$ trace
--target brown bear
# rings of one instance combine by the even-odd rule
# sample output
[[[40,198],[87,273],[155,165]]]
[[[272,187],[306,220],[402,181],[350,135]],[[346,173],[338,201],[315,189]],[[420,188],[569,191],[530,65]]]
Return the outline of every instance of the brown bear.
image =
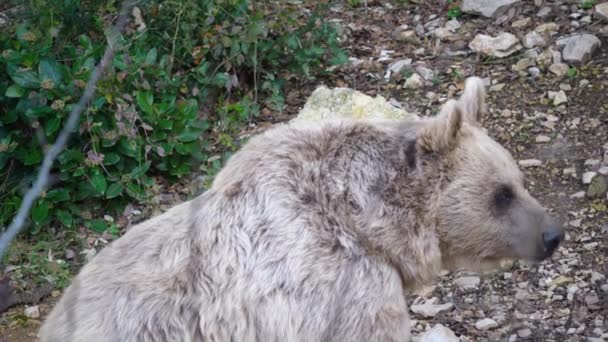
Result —
[[[95,256],[73,280],[41,329],[42,342],[161,341],[409,341],[410,335],[406,290],[432,281],[442,268],[474,268],[504,258],[518,258],[537,262],[548,258],[557,248],[565,233],[524,187],[524,177],[509,153],[487,135],[479,123],[485,111],[483,84],[479,78],[468,78],[462,97],[447,102],[435,117],[404,121],[339,121],[313,125],[281,124],[254,138],[230,159],[207,192],[134,227]]]

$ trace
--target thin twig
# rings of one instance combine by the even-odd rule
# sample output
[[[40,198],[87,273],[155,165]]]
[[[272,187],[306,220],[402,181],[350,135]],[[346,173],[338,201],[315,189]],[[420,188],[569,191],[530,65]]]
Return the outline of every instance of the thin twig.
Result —
[[[119,14],[117,22],[110,30],[108,36],[108,45],[104,54],[99,63],[93,71],[82,96],[79,101],[73,108],[64,127],[58,136],[54,144],[50,147],[45,156],[36,180],[32,186],[25,195],[17,213],[7,230],[0,237],[0,261],[5,254],[10,244],[20,231],[24,228],[27,217],[34,203],[43,189],[47,185],[52,164],[59,154],[65,147],[70,135],[76,128],[81,114],[92,98],[95,92],[97,82],[101,77],[105,69],[111,61],[114,54],[118,38],[120,33],[127,23],[129,10],[136,2],[132,0],[125,0]]]

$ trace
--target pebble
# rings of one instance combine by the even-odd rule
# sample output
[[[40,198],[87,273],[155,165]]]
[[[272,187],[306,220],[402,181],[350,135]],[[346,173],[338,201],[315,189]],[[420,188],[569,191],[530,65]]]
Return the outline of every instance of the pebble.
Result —
[[[594,35],[585,33],[587,34],[580,34],[572,36],[560,38],[555,43],[560,47],[564,47],[562,54],[563,59],[568,62],[575,63],[586,63],[590,59],[592,55],[601,45],[601,41]]]
[[[24,311],[24,315],[29,318],[36,319],[40,317],[40,311],[38,306],[36,305],[34,306],[30,306],[25,308]]]
[[[432,328],[425,333],[419,340],[419,342],[459,342],[460,340],[453,331],[441,324],[435,324]]]
[[[490,318],[486,318],[476,322],[475,325],[476,329],[483,331],[489,330],[497,327],[498,323],[494,320]]]
[[[553,99],[553,103],[556,107],[557,106],[561,104],[569,102],[567,96],[563,90],[561,90],[556,93],[554,98]]]
[[[538,143],[547,143],[551,141],[551,138],[549,136],[543,135],[538,135],[535,140]]]
[[[556,75],[560,77],[562,77],[566,75],[569,69],[569,67],[567,64],[561,63],[554,63],[556,64],[552,64],[549,68],[549,71]]]
[[[411,305],[410,310],[416,314],[427,318],[431,318],[435,316],[441,312],[450,310],[455,306],[451,303],[439,304],[424,303],[424,304]]]
[[[608,22],[608,2],[602,2],[604,3],[597,4],[595,7],[595,16],[605,21],[606,22]]]
[[[536,31],[532,31],[530,32],[524,36],[523,41],[523,46],[529,49],[536,47],[546,45],[546,41],[544,37]]]
[[[470,14],[481,15],[488,18],[495,18],[507,12],[515,3],[519,2],[519,0],[463,0],[461,3],[460,8],[462,12]]]
[[[519,160],[519,165],[523,167],[538,167],[542,166],[542,161],[541,161],[537,159],[526,159],[524,160]]]
[[[527,17],[525,18],[523,18],[515,21],[510,25],[514,28],[524,28],[530,25],[531,21],[531,18]]]
[[[483,34],[478,34],[469,44],[469,48],[474,51],[481,54],[493,57],[501,58],[509,56],[522,49],[522,46],[517,38],[513,34],[505,32],[501,32],[495,37]]]
[[[522,338],[526,338],[532,335],[532,331],[530,329],[526,328],[525,329],[521,329],[517,331],[517,335]]]
[[[458,287],[464,289],[473,289],[477,288],[480,284],[480,277],[476,276],[465,276],[457,278],[452,282]]]
[[[582,182],[587,185],[591,183],[593,179],[597,174],[598,173],[593,171],[589,171],[582,174]]]
[[[417,89],[422,87],[423,85],[423,80],[419,74],[413,73],[405,82],[404,87],[408,89]]]

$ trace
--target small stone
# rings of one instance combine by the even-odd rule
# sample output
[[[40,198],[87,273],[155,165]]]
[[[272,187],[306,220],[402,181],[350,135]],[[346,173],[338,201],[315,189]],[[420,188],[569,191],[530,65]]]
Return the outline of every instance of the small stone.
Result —
[[[597,4],[595,7],[595,16],[599,18],[605,20],[603,21],[608,21],[608,2],[603,2],[605,3]]]
[[[517,331],[517,335],[521,338],[526,338],[532,335],[532,331],[530,329],[526,328],[525,329],[521,329]]]
[[[513,70],[519,72],[527,70],[529,67],[534,66],[535,62],[535,60],[531,58],[521,58],[512,68]]]
[[[469,44],[470,49],[478,53],[489,56],[501,58],[506,57],[522,49],[522,47],[517,38],[512,33],[502,32],[495,37],[482,34],[478,34]]]
[[[568,101],[568,99],[564,91],[562,90],[560,90],[560,91],[556,93],[554,99],[553,98],[553,103],[556,107],[557,106],[561,104],[569,102]]]
[[[388,70],[395,74],[397,74],[401,72],[405,67],[411,65],[412,61],[412,59],[404,59],[393,62],[389,65]]]
[[[528,73],[534,78],[538,77],[540,75],[541,71],[539,68],[535,67],[531,67],[529,68],[528,69]]]
[[[477,288],[480,284],[480,277],[476,276],[464,276],[456,279],[452,282],[458,287],[464,289],[473,289]]]
[[[424,304],[413,305],[410,307],[411,311],[418,315],[428,318],[434,317],[441,312],[451,310],[453,307],[453,303],[439,304],[424,303]]]
[[[463,0],[461,3],[460,8],[462,12],[470,14],[481,15],[488,18],[495,18],[500,16],[506,13],[515,3],[519,2],[519,0]]]
[[[548,136],[542,135],[538,135],[535,140],[536,140],[537,143],[547,143],[551,141],[551,138]]]
[[[542,34],[553,34],[558,31],[559,27],[556,23],[547,23],[537,26],[535,29],[536,32]]]
[[[417,89],[422,87],[423,85],[423,79],[418,74],[414,73],[407,79],[404,85],[405,88],[410,89]]]
[[[524,28],[530,25],[531,21],[531,18],[527,17],[526,17],[513,22],[511,26],[514,28]]]
[[[570,283],[571,283],[575,280],[573,278],[565,276],[561,275],[563,276],[559,276],[551,281],[550,281],[549,285],[552,286],[552,285],[559,286],[564,285]]]
[[[396,32],[394,36],[396,40],[403,42],[406,42],[415,44],[419,42],[418,38],[415,31],[413,30],[403,30],[405,31],[400,31]]]
[[[497,83],[499,84],[492,85],[489,90],[491,92],[499,92],[503,90],[505,86],[505,84],[503,83]]]
[[[476,322],[475,325],[476,329],[483,331],[489,330],[497,327],[498,323],[492,319],[490,318],[486,318]]]
[[[601,46],[601,42],[595,35],[589,34],[581,34],[562,38],[556,41],[557,45],[564,48],[562,55],[565,61],[573,63],[583,63],[587,62],[595,51]]]
[[[453,331],[439,323],[436,324],[429,330],[417,341],[421,342],[459,342],[460,340]]]
[[[540,34],[535,31],[530,32],[524,36],[523,43],[524,46],[529,49],[539,46],[543,46],[546,45],[546,41],[544,37]]]
[[[593,283],[599,282],[603,281],[606,277],[605,275],[595,271],[592,271],[592,274],[590,280]]]
[[[549,67],[549,71],[558,76],[558,77],[562,77],[566,75],[569,69],[569,67],[567,64],[561,63],[555,63],[557,64],[553,64]]]
[[[598,169],[598,173],[605,176],[608,175],[608,166],[603,166]]]
[[[542,8],[541,9],[537,14],[536,16],[542,18],[548,16],[551,12],[551,8],[546,6]]]
[[[76,253],[71,249],[69,248],[65,250],[65,257],[67,260],[71,260],[75,258],[76,257]]]
[[[606,176],[600,175],[596,175],[592,180],[588,187],[586,195],[590,198],[603,198],[608,190],[608,181]]]
[[[24,315],[29,318],[36,319],[40,317],[40,311],[38,306],[36,305],[34,306],[26,307],[24,311]]]
[[[542,166],[542,161],[541,161],[537,159],[528,159],[524,160],[521,160],[518,162],[520,166],[525,167],[538,167]]]
[[[422,66],[418,66],[415,70],[422,78],[428,81],[430,81],[434,79],[435,75],[433,71],[433,70],[427,68]]]
[[[582,182],[587,185],[592,183],[593,178],[597,175],[597,172],[589,171],[582,174]]]

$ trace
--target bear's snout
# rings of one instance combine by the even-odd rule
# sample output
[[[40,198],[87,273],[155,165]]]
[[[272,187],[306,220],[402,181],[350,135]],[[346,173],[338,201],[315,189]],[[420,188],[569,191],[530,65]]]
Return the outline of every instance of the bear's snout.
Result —
[[[555,251],[559,245],[564,239],[565,234],[562,228],[558,226],[551,226],[543,231],[542,236],[543,241],[544,253],[543,259],[550,257]]]

